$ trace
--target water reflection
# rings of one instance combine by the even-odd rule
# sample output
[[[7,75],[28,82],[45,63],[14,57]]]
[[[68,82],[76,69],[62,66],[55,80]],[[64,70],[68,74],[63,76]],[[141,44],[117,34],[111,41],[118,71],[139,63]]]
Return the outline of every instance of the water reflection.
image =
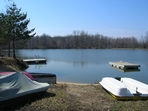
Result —
[[[122,72],[139,72],[141,70],[139,69],[121,69],[110,66],[110,68],[112,68],[116,70],[118,70]]]
[[[28,49],[30,50],[17,50],[17,57],[24,59],[25,58],[35,58],[35,55],[39,55],[39,57],[42,57],[47,59],[47,64],[29,65],[29,68],[26,70],[29,72],[53,73],[57,75],[57,80],[60,81],[74,82],[87,83],[93,83],[96,81],[100,81],[104,77],[130,77],[148,84],[147,78],[148,78],[147,70],[148,68],[148,58],[147,60],[148,55],[148,51],[138,50],[126,50],[106,49],[78,49],[69,49],[71,50],[65,49],[59,49],[55,50],[49,49],[45,50],[37,49],[39,50],[33,49],[35,50]],[[122,61],[120,60],[141,65],[140,70],[120,70],[114,69],[109,66],[109,62],[114,61]],[[122,73],[125,72],[127,73]]]
[[[40,69],[44,67],[46,65],[41,64],[38,64],[34,65],[35,70],[36,69]]]
[[[127,69],[123,70],[120,71],[124,72],[139,72],[141,70],[139,69]]]

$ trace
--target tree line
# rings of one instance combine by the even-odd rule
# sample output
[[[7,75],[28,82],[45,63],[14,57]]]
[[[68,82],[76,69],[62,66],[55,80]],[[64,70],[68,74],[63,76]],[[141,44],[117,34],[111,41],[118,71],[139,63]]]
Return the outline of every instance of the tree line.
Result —
[[[141,39],[139,40],[135,37],[117,37],[117,38],[105,36],[100,34],[88,34],[87,32],[83,31],[74,30],[72,34],[67,35],[63,36],[55,36],[53,37],[49,35],[45,34],[35,36],[35,33],[33,33],[35,29],[34,28],[30,30],[27,27],[31,19],[27,19],[27,13],[21,13],[21,9],[18,9],[15,3],[12,4],[12,5],[8,7],[5,13],[0,13],[0,49],[8,49],[8,56],[10,56],[10,49],[13,49],[13,57],[16,58],[15,53],[15,49],[97,49],[116,48],[143,48],[147,49],[148,47],[148,31],[145,36],[141,36]]]
[[[143,37],[139,40],[135,37],[116,37],[118,38],[104,36],[99,34],[88,34],[87,32],[83,31],[74,31],[72,34],[64,36],[58,36],[50,37],[52,36],[45,34],[40,35],[42,36],[36,36],[27,41],[25,45],[22,45],[18,43],[16,46],[17,49],[98,49],[115,48],[148,48],[148,32],[147,35]]]

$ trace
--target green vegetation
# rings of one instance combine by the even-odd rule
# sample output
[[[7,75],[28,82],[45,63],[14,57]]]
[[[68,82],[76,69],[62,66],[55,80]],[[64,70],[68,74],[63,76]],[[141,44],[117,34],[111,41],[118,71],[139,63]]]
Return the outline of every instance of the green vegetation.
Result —
[[[88,34],[88,33],[84,31],[80,31],[76,30],[71,34],[63,36],[57,36],[51,37],[50,35],[44,34],[39,36],[35,36],[35,33],[33,33],[35,29],[28,30],[28,28],[27,27],[30,21],[27,17],[27,13],[21,13],[21,9],[18,9],[15,3],[12,4],[12,5],[8,7],[5,13],[0,13],[0,48],[3,49],[8,49],[8,55],[10,58],[10,48],[14,49],[13,50],[13,58],[16,58],[15,51],[15,49],[101,49],[120,48],[130,48],[134,49],[136,48],[147,49],[148,47],[148,31],[145,36],[141,36],[141,39],[137,39],[137,38],[132,36],[130,37],[117,37],[117,38],[105,36],[100,34]]]
[[[18,9],[15,3],[14,3],[10,6],[9,6],[5,13],[0,13],[0,25],[1,23],[0,28],[0,45],[2,45],[6,44],[8,46],[9,52],[8,56],[10,56],[10,45],[12,45],[13,53],[13,58],[16,58],[15,51],[15,47],[16,43],[25,42],[31,38],[32,37],[34,37],[35,33],[31,34],[35,29],[28,30],[27,25],[29,24],[30,20],[26,19],[27,15],[27,13],[25,14],[26,13],[21,13],[21,9]]]

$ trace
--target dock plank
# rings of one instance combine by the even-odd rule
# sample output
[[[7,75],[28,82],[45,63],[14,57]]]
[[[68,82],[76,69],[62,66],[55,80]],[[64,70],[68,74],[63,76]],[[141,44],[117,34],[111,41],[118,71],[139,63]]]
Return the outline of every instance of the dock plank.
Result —
[[[24,62],[29,63],[35,63],[33,64],[42,63],[46,63],[47,60],[43,58],[39,58],[35,59],[23,59]]]

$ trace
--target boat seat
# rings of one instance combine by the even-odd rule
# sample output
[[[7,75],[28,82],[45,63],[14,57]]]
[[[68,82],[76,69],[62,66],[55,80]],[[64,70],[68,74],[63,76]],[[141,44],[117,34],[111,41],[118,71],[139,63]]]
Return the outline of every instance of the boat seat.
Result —
[[[104,77],[100,83],[105,89],[117,96],[132,96],[132,95],[128,93],[126,86],[121,82],[114,78],[110,77]]]
[[[128,78],[124,77],[126,78],[121,78],[121,82],[128,88],[134,90],[136,92],[144,94],[148,94],[148,85],[146,84],[131,78]]]

